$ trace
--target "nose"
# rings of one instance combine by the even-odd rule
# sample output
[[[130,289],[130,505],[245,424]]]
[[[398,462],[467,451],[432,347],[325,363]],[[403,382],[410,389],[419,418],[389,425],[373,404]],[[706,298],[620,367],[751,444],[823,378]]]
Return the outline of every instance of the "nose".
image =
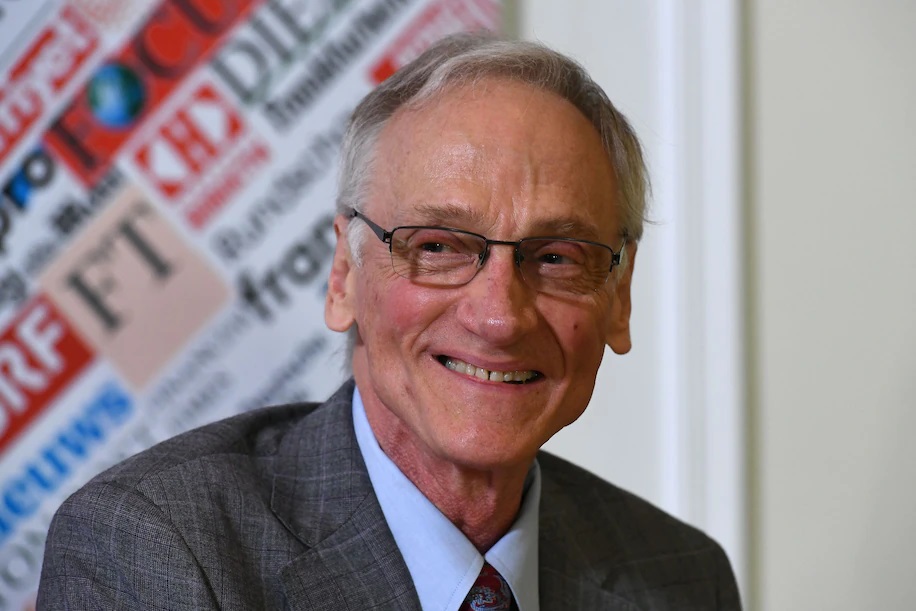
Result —
[[[494,346],[506,346],[516,342],[536,327],[538,316],[535,302],[536,292],[526,285],[515,262],[515,254],[513,248],[497,245],[495,249],[491,247],[482,267],[471,281],[462,287],[463,294],[458,307],[458,317],[462,325],[477,336]]]

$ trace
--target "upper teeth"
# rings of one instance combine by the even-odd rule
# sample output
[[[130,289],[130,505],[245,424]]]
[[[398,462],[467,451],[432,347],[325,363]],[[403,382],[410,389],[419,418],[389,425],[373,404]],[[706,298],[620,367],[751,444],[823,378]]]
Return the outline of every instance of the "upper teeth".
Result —
[[[484,380],[507,382],[525,382],[537,376],[536,372],[530,370],[524,371],[493,371],[478,367],[453,358],[445,358],[445,365],[451,370]]]

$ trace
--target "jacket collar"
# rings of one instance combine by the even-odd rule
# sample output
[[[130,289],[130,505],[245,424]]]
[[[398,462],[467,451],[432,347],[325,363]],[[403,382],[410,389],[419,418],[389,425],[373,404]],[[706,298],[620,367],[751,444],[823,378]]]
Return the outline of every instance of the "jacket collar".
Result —
[[[307,549],[281,570],[281,579],[291,608],[321,611],[369,608],[420,611],[420,605],[408,570],[393,538],[373,490],[354,434],[352,419],[352,399],[354,384],[350,379],[326,403],[316,406],[290,429],[279,443],[273,477],[271,507],[277,517]],[[540,514],[539,539],[539,572],[540,608],[545,609],[575,608],[620,611],[639,611],[638,607],[602,587],[591,558],[573,545],[583,536],[573,528],[576,513],[549,501],[564,496],[545,478]]]
[[[640,611],[640,607],[614,591],[613,578],[607,568],[624,548],[620,540],[613,534],[614,524],[602,524],[600,530],[582,530],[588,522],[578,519],[583,509],[577,506],[583,499],[569,496],[568,484],[560,485],[544,468],[546,463],[555,464],[557,459],[541,451],[539,457],[542,467],[542,490],[539,520],[539,583],[540,609],[599,609],[613,611]]]
[[[412,579],[391,534],[372,488],[353,430],[351,405],[354,385],[352,380],[343,385],[327,402],[316,407],[287,432],[279,445],[273,478],[271,506],[276,516],[307,549],[282,570],[281,579],[292,609],[328,610],[346,608],[375,608],[420,610]]]

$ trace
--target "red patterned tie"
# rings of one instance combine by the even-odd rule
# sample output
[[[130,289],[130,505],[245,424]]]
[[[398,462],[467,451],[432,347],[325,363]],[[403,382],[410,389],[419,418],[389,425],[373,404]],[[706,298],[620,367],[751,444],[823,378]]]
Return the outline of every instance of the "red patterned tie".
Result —
[[[508,611],[517,609],[510,589],[507,583],[494,567],[487,563],[483,567],[478,577],[458,611]]]

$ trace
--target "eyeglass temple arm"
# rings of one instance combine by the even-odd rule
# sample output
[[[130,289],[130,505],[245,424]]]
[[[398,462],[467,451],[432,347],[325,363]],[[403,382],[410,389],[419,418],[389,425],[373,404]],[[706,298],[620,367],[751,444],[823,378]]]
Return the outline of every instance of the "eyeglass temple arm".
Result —
[[[611,264],[611,269],[621,264],[622,255],[628,241],[628,237],[625,233],[623,236],[623,241],[618,251],[616,252],[612,251],[613,254]]]
[[[356,210],[352,208],[348,216],[351,219],[358,218],[368,225],[373,232],[382,242],[387,243],[391,242],[392,233],[387,231],[364,215]]]

